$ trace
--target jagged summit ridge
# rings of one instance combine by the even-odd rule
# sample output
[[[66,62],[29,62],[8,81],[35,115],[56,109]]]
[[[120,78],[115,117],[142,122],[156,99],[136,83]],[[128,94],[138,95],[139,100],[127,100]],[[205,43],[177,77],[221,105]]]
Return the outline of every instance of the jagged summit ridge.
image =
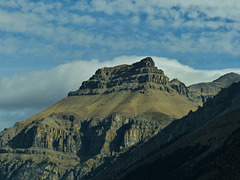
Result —
[[[106,94],[118,91],[127,90],[132,90],[130,91],[145,89],[157,89],[166,91],[170,92],[171,90],[169,83],[169,77],[165,76],[163,71],[159,69],[155,66],[155,63],[151,57],[146,57],[140,61],[132,64],[133,65],[123,65],[112,67],[105,67],[97,70],[95,74],[88,80],[83,82],[79,90],[72,92],[68,94],[69,96],[84,95]]]
[[[151,57],[147,57],[145,58],[140,61],[133,64],[134,67],[139,68],[146,67],[155,68],[155,63]]]

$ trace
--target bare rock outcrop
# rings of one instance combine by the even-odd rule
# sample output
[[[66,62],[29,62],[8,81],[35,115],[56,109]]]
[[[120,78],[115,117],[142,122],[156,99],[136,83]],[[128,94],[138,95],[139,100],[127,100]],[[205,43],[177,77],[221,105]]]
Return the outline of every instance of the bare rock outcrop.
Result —
[[[40,179],[45,179],[45,177],[53,179],[70,178],[76,177],[80,178],[91,172],[91,170],[99,166],[104,159],[121,154],[132,146],[136,144],[147,140],[155,135],[168,124],[173,120],[169,118],[160,119],[153,121],[149,121],[149,117],[140,116],[135,119],[123,117],[116,114],[103,119],[93,118],[88,121],[81,121],[78,117],[73,114],[54,114],[49,117],[33,122],[25,128],[13,138],[0,148],[0,175],[5,179],[12,179],[16,178],[21,179],[31,179],[31,175]],[[11,158],[7,157],[11,153]],[[23,171],[25,175],[23,177],[22,173]]]
[[[156,67],[154,62],[150,56],[138,62],[131,65],[123,65],[112,67],[105,67],[97,70],[95,74],[87,81],[84,81],[79,89],[79,90],[69,93],[69,96],[86,95],[103,94],[126,90],[131,90],[131,91],[150,88],[171,91],[169,87],[169,78],[163,74],[165,73]]]

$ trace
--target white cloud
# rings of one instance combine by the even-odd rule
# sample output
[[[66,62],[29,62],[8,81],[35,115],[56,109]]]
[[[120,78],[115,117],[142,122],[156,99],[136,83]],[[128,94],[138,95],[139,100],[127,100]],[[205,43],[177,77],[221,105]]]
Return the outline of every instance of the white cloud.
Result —
[[[150,25],[162,27],[167,23],[168,26],[177,27],[183,27],[185,26],[195,28],[209,28],[216,29],[230,24],[229,28],[234,28],[235,24],[239,24],[240,17],[239,12],[240,4],[235,0],[231,0],[224,2],[222,0],[211,2],[206,0],[200,1],[189,1],[183,0],[177,1],[153,0],[145,1],[141,0],[135,1],[130,1],[116,0],[112,1],[104,0],[91,0],[87,5],[86,10],[90,12],[102,12],[108,15],[120,14],[125,16],[133,14],[133,16],[143,14],[147,14],[147,21]],[[190,20],[186,20],[185,14],[192,19]],[[230,20],[234,22],[229,23],[225,20]]]
[[[72,20],[73,24],[81,24],[79,25],[84,24],[94,24],[96,21],[96,19],[88,15],[81,16],[77,15],[72,15]]]
[[[41,1],[37,2],[25,0],[10,0],[0,2],[0,29],[1,33],[0,38],[12,38],[18,44],[10,43],[6,46],[0,47],[0,53],[9,55],[10,49],[12,54],[24,52],[30,52],[33,60],[38,55],[45,51],[44,48],[40,48],[38,52],[31,53],[31,48],[36,49],[40,47],[49,46],[54,47],[51,54],[58,54],[59,49],[66,49],[65,47],[84,49],[83,57],[92,53],[93,48],[97,54],[102,52],[106,48],[116,56],[130,50],[139,51],[139,47],[148,51],[160,49],[159,52],[164,48],[172,52],[197,52],[201,51],[209,53],[226,53],[232,55],[239,55],[240,44],[237,40],[239,36],[240,18],[239,12],[240,6],[236,0],[230,0],[225,2],[219,1],[210,2],[206,0],[201,1],[183,0],[179,1],[151,0],[147,1],[141,0],[135,1],[115,0],[111,1],[107,0],[78,1],[74,4],[68,4],[69,1],[55,2],[49,2]],[[141,38],[142,34],[146,34],[147,39]],[[211,34],[211,36],[204,36],[204,32]],[[147,42],[149,49],[143,47]],[[64,59],[69,58],[67,53]],[[18,45],[23,43],[23,47]],[[120,48],[122,53],[118,53]],[[25,45],[29,44],[30,48]]]
[[[81,84],[81,82],[90,78],[98,68],[105,67],[109,67],[121,64],[131,64],[145,58],[142,56],[123,56],[112,59],[114,60],[107,60],[102,62],[98,60],[84,61],[76,61],[60,65],[49,70],[33,72],[0,79],[0,124],[1,130],[12,125],[16,121],[22,120],[27,118],[67,96],[68,92],[78,89]],[[240,73],[240,69],[207,70],[197,70],[180,63],[175,59],[171,59],[160,57],[153,57],[157,67],[163,70],[170,79],[177,78],[182,81],[187,85],[195,83],[211,81],[228,72],[233,72]]]
[[[227,69],[211,70],[201,70],[195,69],[189,66],[181,64],[178,60],[159,57],[152,57],[155,61],[158,68],[163,70],[167,76],[171,79],[177,78],[188,86],[192,84],[195,84],[201,82],[210,82],[229,72],[234,72],[240,74],[240,68]]]
[[[139,16],[133,16],[130,21],[131,23],[132,24],[137,25],[140,21],[140,20]]]
[[[84,0],[76,2],[74,6],[71,7],[72,10],[76,10],[85,11],[89,9],[90,7],[87,0]]]
[[[232,19],[239,20],[239,11],[240,5],[238,0],[231,0],[223,2],[222,0],[211,1],[207,0],[198,1],[196,0],[182,0],[178,1],[152,0],[146,1],[142,0],[134,1],[115,0],[111,1],[107,0],[93,0],[88,3],[84,3],[85,10],[94,11],[99,11],[108,14],[121,13],[119,14],[127,15],[131,13],[135,14],[146,13],[149,15],[157,14],[160,12],[157,10],[161,9],[168,8],[167,9],[178,6],[182,12],[186,12],[190,9],[196,11],[194,12],[200,11],[204,13],[209,17],[219,17],[228,18]]]

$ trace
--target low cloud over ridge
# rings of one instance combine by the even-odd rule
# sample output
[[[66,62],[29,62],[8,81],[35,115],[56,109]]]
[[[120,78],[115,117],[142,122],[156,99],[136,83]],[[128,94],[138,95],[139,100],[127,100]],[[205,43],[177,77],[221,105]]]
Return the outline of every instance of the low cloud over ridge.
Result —
[[[0,130],[13,125],[17,121],[23,120],[39,112],[45,108],[55,103],[65,97],[66,97],[68,92],[78,89],[81,84],[81,82],[90,78],[98,68],[105,67],[109,67],[121,64],[131,64],[145,58],[142,56],[123,56],[112,59],[114,60],[107,60],[102,62],[98,60],[89,60],[91,61],[81,60],[60,65],[49,70],[33,72],[0,79]],[[187,85],[194,84],[194,83],[211,81],[226,73],[233,72],[240,73],[240,69],[205,70],[198,70],[182,64],[175,59],[170,59],[162,57],[152,57],[154,60],[158,68],[163,70],[170,79],[177,78],[182,81]]]

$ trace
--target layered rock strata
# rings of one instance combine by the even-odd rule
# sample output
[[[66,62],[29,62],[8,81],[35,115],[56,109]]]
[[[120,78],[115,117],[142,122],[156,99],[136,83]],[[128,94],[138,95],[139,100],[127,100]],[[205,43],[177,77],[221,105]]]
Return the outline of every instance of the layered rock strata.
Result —
[[[132,146],[140,142],[146,141],[155,135],[168,124],[171,122],[171,119],[165,120],[163,125],[160,121],[149,121],[148,117],[140,116],[135,119],[123,117],[118,115],[112,115],[102,120],[94,118],[88,121],[81,121],[75,115],[53,114],[49,117],[34,122],[26,127],[12,139],[6,143],[2,142],[2,146],[0,149],[0,174],[2,179],[31,179],[32,176],[37,177],[40,179],[63,179],[67,177],[73,179],[77,177],[80,178],[89,173],[108,157],[115,156],[122,153]]]
[[[129,90],[134,91],[142,89],[149,89],[149,88],[170,91],[172,90],[169,86],[169,78],[163,74],[165,73],[156,67],[154,62],[150,56],[138,62],[131,65],[122,65],[114,67],[108,67],[110,68],[105,67],[97,70],[96,72],[88,81],[84,81],[78,91],[68,93],[70,94],[68,96],[87,95],[104,94],[121,91]]]

